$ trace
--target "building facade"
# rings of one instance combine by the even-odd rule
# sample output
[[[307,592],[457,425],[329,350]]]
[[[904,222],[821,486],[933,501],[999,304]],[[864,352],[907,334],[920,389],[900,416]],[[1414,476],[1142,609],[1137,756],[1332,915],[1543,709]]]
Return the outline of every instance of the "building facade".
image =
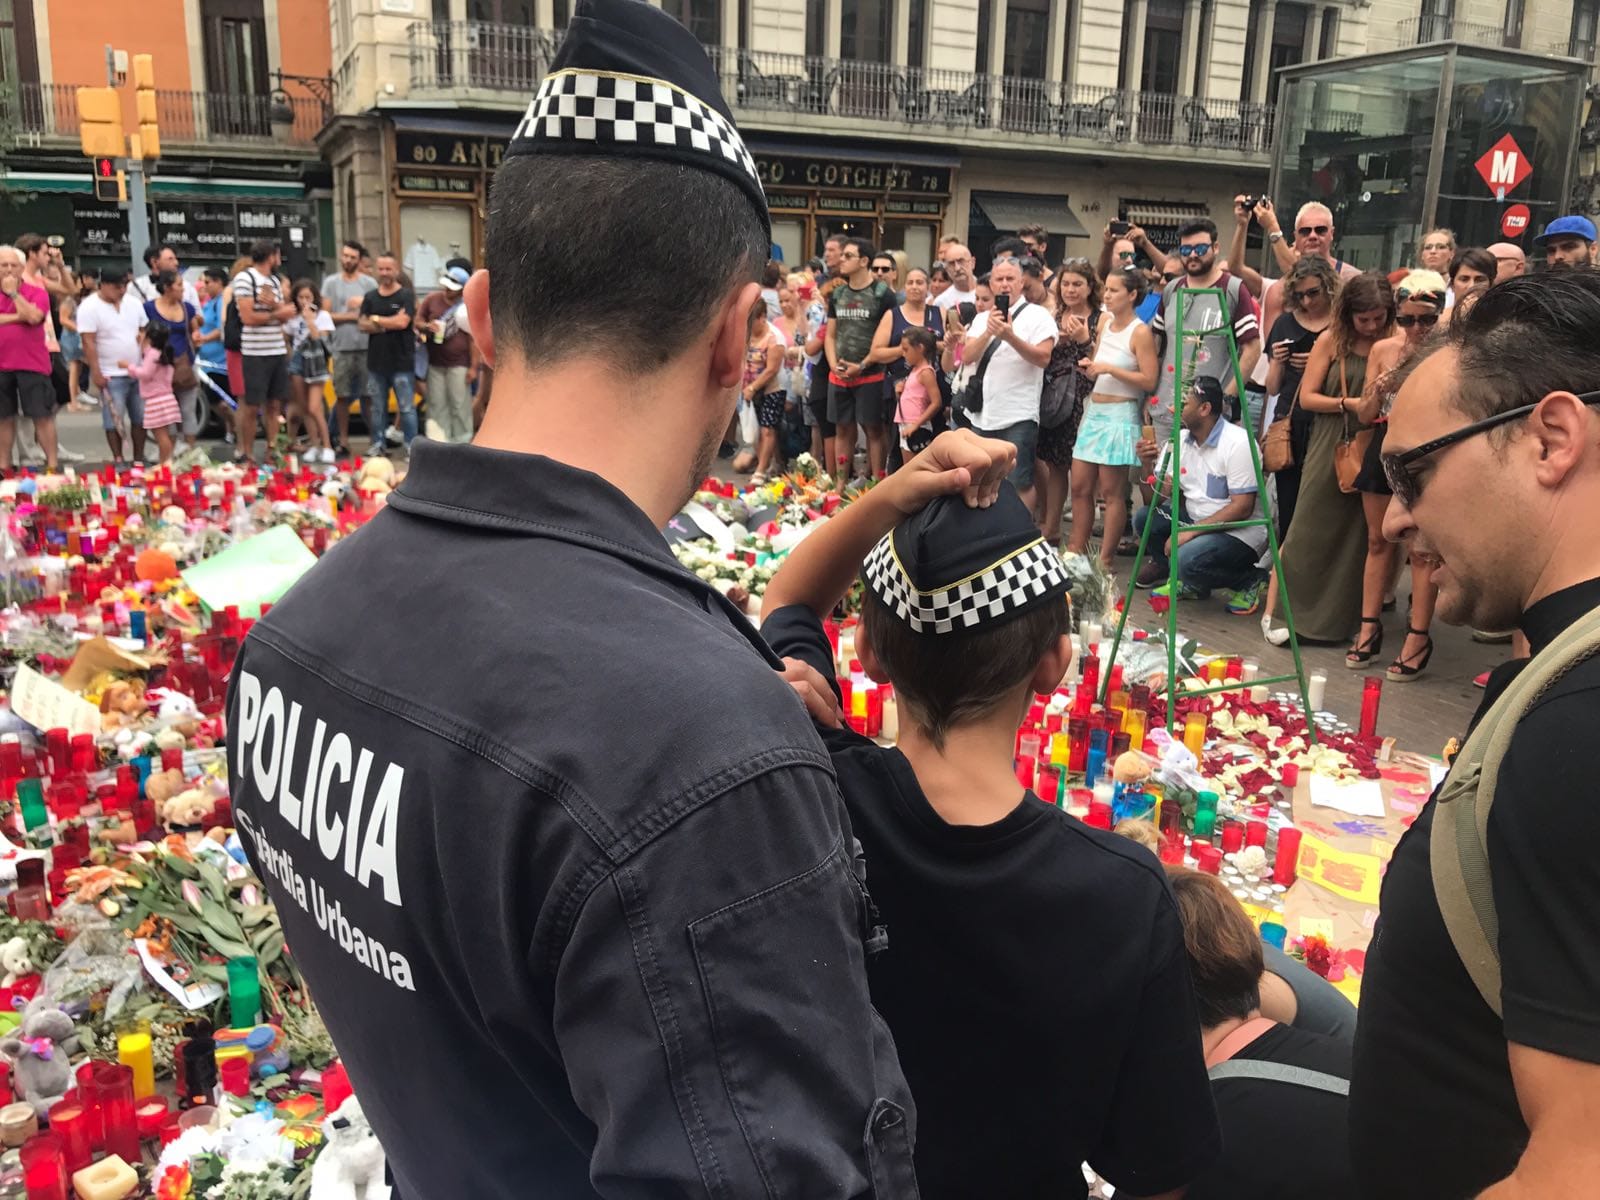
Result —
[[[127,215],[115,202],[95,200],[90,161],[80,153],[76,88],[108,84],[108,45],[113,73],[126,73],[133,54],[153,55],[162,153],[149,179],[151,242],[172,242],[186,265],[229,265],[256,237],[277,237],[291,270],[313,273],[329,261],[333,232],[331,179],[316,144],[317,133],[331,117],[331,45],[325,0],[147,0],[135,5],[112,0],[0,0],[0,137],[4,150],[0,181],[0,231],[9,236],[28,230],[63,236],[65,256],[81,265],[102,266],[129,261]],[[122,86],[124,130],[138,130],[131,82]]]
[[[1050,228],[1052,258],[1097,253],[1102,229],[1113,218],[1138,222],[1161,243],[1191,214],[1227,222],[1233,194],[1265,189],[1276,138],[1276,70],[1298,64],[1445,39],[1482,40],[1593,60],[1598,0],[917,0],[657,0],[706,43],[768,189],[776,242],[791,263],[817,253],[828,233],[854,232],[927,263],[944,235],[962,236],[978,251],[1027,220]],[[453,253],[479,259],[488,186],[512,130],[556,52],[572,0],[329,0],[337,114],[319,138],[334,178],[335,223],[342,235],[394,248],[419,280]],[[1359,118],[1354,97],[1347,111],[1320,111],[1315,119],[1334,131]]]

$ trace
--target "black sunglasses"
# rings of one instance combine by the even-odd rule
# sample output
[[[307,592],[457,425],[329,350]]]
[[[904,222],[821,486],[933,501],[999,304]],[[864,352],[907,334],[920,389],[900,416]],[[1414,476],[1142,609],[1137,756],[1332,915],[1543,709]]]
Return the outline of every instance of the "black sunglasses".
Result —
[[[1398,454],[1380,454],[1380,460],[1385,478],[1396,500],[1409,509],[1414,507],[1422,491],[1420,474],[1415,464],[1450,447],[1498,427],[1526,418],[1544,401],[1517,407],[1473,423]],[[1585,405],[1600,403],[1600,390],[1574,394]]]
[[[1162,277],[1163,281],[1170,282],[1181,278],[1181,273],[1175,272],[1163,272]]]
[[[1299,227],[1297,231],[1299,236],[1303,237],[1315,235],[1320,236],[1325,236],[1329,231],[1329,225],[1316,225],[1314,226],[1305,226]]]
[[[1310,299],[1322,295],[1325,289],[1319,284],[1308,289],[1294,291],[1294,296],[1299,299]]]
[[[873,264],[870,269],[874,273],[882,273],[887,274],[893,272],[895,268],[891,265],[883,265]]]
[[[1430,328],[1436,325],[1440,319],[1440,315],[1435,313],[1416,315],[1397,315],[1394,323],[1403,328],[1408,328],[1414,325],[1420,325],[1424,328]]]

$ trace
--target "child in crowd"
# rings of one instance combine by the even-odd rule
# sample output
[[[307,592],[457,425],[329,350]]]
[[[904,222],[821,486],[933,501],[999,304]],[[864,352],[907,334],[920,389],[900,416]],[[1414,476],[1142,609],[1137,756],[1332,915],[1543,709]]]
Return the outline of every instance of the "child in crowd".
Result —
[[[781,457],[778,436],[784,413],[785,395],[778,387],[777,379],[783,360],[785,345],[781,336],[769,322],[765,302],[761,300],[754,309],[744,372],[743,401],[755,409],[759,427],[757,459],[750,483],[755,486],[763,485]]]
[[[896,384],[898,396],[896,415],[902,451],[906,457],[925,449],[934,437],[933,422],[943,406],[937,375],[932,365],[937,349],[937,342],[932,331],[920,326],[906,328],[901,340],[909,375]]]
[[[173,426],[181,423],[181,415],[173,384],[175,358],[167,329],[161,322],[151,322],[144,330],[144,349],[142,361],[136,364],[123,361],[117,363],[118,367],[127,371],[137,380],[143,404],[143,423],[146,430],[154,434],[159,452],[159,463],[165,464],[171,461],[174,447]]]
[[[873,1001],[889,1025],[916,1102],[915,1158],[922,1197],[1082,1200],[1085,1161],[1127,1197],[1176,1197],[1218,1157],[1219,1141],[1178,911],[1156,857],[1122,837],[1090,828],[1018,784],[1013,761],[1015,735],[1033,694],[1053,692],[1072,663],[1067,573],[1006,477],[1015,462],[1014,447],[960,430],[947,433],[796,546],[766,591],[763,633],[775,652],[821,675],[807,689],[866,863],[867,912],[881,915],[888,939],[866,962]],[[839,689],[823,619],[850,589],[859,571],[866,588],[855,652],[868,679],[894,686],[900,715],[898,746],[889,749],[836,724]]]
[[[310,443],[305,453],[306,462],[331,464],[335,461],[330,441],[324,390],[329,374],[327,339],[332,336],[335,328],[331,315],[321,308],[319,291],[308,278],[295,283],[291,299],[298,314],[285,324],[285,332],[290,340],[290,423],[303,422]]]

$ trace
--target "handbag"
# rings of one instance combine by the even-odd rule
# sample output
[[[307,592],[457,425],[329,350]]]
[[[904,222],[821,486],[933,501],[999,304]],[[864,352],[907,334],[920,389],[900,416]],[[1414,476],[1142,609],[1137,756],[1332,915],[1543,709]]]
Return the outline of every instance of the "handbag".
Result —
[[[1294,466],[1296,461],[1291,438],[1291,421],[1298,399],[1298,388],[1289,408],[1283,416],[1275,419],[1266,430],[1261,443],[1262,465],[1267,472],[1274,473]]]
[[[1335,448],[1334,459],[1335,472],[1340,491],[1347,494],[1357,492],[1356,481],[1363,467],[1373,432],[1371,427],[1359,429],[1352,433],[1349,426],[1349,413],[1344,412],[1344,436]],[[1344,358],[1340,358],[1341,397],[1348,395]]]
[[[190,359],[184,358],[174,363],[171,383],[175,390],[189,390],[199,386],[198,376]]]

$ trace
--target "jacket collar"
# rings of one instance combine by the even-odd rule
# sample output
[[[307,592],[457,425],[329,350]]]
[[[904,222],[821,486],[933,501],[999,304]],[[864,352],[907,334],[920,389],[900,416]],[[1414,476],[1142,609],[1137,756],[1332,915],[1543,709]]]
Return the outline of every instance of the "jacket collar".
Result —
[[[615,486],[594,473],[542,456],[420,438],[413,444],[408,472],[386,503],[407,514],[480,529],[560,540],[615,557],[697,596],[708,611],[722,612],[774,667],[782,666],[742,612],[714,588],[684,568],[675,560],[664,538],[645,513]]]

